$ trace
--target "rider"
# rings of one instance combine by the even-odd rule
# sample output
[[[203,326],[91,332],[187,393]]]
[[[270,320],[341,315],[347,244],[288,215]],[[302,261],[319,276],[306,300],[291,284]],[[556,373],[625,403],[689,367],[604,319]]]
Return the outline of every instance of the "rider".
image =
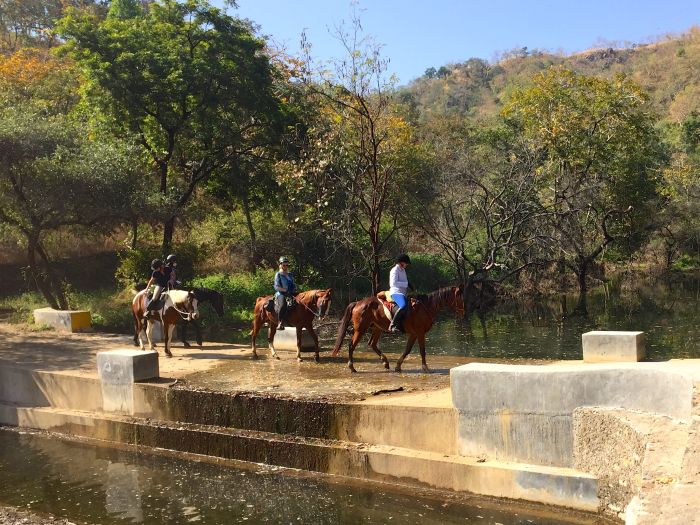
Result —
[[[154,309],[157,309],[156,306],[163,290],[167,288],[170,276],[171,270],[165,266],[160,259],[154,259],[151,264],[152,274],[146,286],[146,290],[153,284],[155,284],[153,295],[146,308],[146,313]]]
[[[287,298],[292,297],[297,293],[296,285],[293,278],[292,274],[288,272],[289,265],[289,261],[287,257],[283,256],[279,260],[279,271],[275,274],[274,281],[274,287],[276,291],[275,296],[275,305],[278,317],[278,330],[284,330],[283,322],[287,311]]]
[[[408,301],[406,296],[409,288],[414,289],[409,281],[405,270],[411,264],[411,260],[407,254],[401,254],[396,257],[396,264],[390,272],[389,286],[389,290],[392,300],[396,303],[399,308],[392,320],[389,329],[390,332],[403,332],[402,322],[408,311]]]
[[[170,271],[169,272],[168,288],[173,289],[177,288],[180,283],[177,281],[176,272],[177,262],[177,258],[175,254],[169,254],[165,260],[166,272]]]

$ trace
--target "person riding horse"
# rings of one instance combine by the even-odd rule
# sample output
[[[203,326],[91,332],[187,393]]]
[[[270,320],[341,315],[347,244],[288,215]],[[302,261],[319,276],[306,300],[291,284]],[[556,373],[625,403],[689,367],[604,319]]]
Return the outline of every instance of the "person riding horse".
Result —
[[[177,281],[176,271],[177,263],[177,258],[175,254],[169,254],[165,260],[166,272],[170,271],[169,272],[168,289],[174,289],[179,288],[181,283]]]
[[[414,289],[409,281],[405,270],[411,264],[411,260],[407,254],[400,254],[396,259],[396,264],[390,272],[389,287],[389,291],[391,298],[397,305],[399,309],[391,320],[389,331],[394,333],[399,332],[403,332],[403,321],[408,312],[408,300],[406,296],[409,289]]]
[[[146,286],[147,290],[151,285],[155,284],[153,294],[145,310],[146,311],[144,319],[146,319],[150,311],[158,309],[160,296],[165,289],[167,289],[171,273],[171,268],[166,267],[160,259],[154,259],[151,264],[152,274]]]
[[[288,309],[289,303],[293,303],[293,299],[297,292],[297,288],[292,275],[288,270],[289,266],[289,261],[287,257],[282,256],[279,260],[279,270],[275,275],[274,279],[275,299],[275,307],[278,318],[278,323],[277,330],[284,330],[284,320]]]

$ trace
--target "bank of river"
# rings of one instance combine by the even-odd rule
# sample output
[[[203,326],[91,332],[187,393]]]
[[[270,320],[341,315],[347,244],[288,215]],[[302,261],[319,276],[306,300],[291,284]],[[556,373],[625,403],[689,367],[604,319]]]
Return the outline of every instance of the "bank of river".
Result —
[[[578,517],[567,512],[553,513],[526,508],[509,508],[490,501],[424,497],[414,488],[410,493],[390,492],[388,487],[346,485],[308,473],[284,474],[274,467],[255,465],[243,468],[184,460],[169,456],[100,447],[38,435],[0,429],[0,504],[25,509],[35,513],[46,513],[78,523],[123,524],[186,524],[273,523],[338,524],[372,523],[431,524],[470,523],[512,525],[537,524],[599,524],[598,518]]]

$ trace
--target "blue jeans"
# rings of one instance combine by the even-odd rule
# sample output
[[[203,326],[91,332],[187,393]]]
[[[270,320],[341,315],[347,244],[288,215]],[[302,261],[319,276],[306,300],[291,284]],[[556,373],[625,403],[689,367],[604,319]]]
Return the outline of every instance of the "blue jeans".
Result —
[[[393,300],[397,305],[399,309],[403,309],[407,307],[408,302],[406,296],[402,294],[396,293],[392,293],[391,296]]]

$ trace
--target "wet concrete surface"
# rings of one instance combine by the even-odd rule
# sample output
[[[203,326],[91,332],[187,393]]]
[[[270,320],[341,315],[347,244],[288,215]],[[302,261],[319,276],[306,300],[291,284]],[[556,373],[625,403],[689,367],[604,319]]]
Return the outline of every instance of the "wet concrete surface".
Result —
[[[329,349],[322,348],[320,364],[313,361],[313,353],[304,353],[302,363],[297,362],[295,352],[279,351],[280,359],[270,358],[268,349],[258,349],[259,359],[253,359],[248,345],[207,342],[201,347],[185,348],[179,341],[172,346],[173,358],[166,358],[163,354],[162,344],[158,345],[161,382],[177,382],[177,388],[223,392],[254,392],[283,397],[335,401],[372,400],[387,396],[396,397],[419,392],[444,392],[449,386],[449,369],[470,362],[499,362],[545,364],[552,361],[485,359],[428,355],[428,363],[434,373],[422,374],[418,350],[407,357],[401,373],[386,370],[374,352],[355,351],[355,366],[359,373],[351,374],[346,366],[347,354],[345,350],[336,358],[330,357]],[[0,323],[0,363],[34,369],[90,376],[96,376],[96,354],[100,351],[129,348],[135,348],[129,336],[103,333],[65,334],[49,331],[33,332],[14,325]],[[393,370],[398,355],[387,354]],[[449,403],[449,396],[440,395],[444,402]]]

